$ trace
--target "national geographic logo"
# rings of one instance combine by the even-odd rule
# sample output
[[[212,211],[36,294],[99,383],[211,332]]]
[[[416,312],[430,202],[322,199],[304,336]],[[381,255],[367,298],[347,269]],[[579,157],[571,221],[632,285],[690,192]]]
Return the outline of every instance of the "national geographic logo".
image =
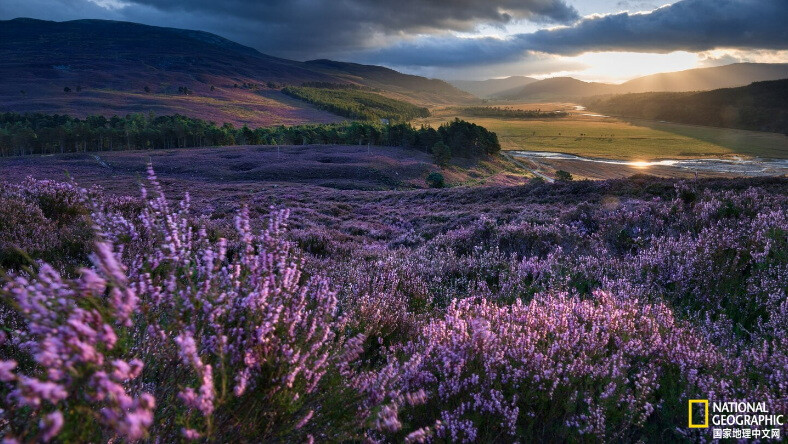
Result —
[[[785,415],[781,412],[771,411],[765,402],[734,401],[730,402],[710,402],[706,399],[689,399],[688,404],[688,425],[689,429],[712,428],[712,439],[781,439],[782,430],[785,424]]]

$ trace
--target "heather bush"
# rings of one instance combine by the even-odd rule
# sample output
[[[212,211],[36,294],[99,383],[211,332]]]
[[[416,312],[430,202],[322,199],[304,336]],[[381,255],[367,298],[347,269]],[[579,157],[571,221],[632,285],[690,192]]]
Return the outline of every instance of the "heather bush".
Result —
[[[66,281],[46,263],[31,273],[33,281],[21,275],[12,278],[2,292],[21,316],[18,328],[11,332],[4,355],[17,358],[2,362],[6,437],[48,440],[56,436],[76,441],[153,436],[166,439],[273,438],[303,428],[313,415],[309,400],[335,359],[344,320],[338,316],[336,296],[323,278],[301,276],[302,262],[282,236],[287,213],[273,215],[269,228],[257,236],[251,230],[247,209],[236,217],[237,240],[232,246],[224,239],[213,242],[188,213],[188,198],[175,210],[171,208],[151,171],[152,194],[137,221],[128,221],[120,214],[95,214],[100,234],[112,240],[127,259],[123,266],[109,241],[96,243],[92,269],[84,269],[80,278]],[[92,415],[97,427],[83,425]]]
[[[86,200],[85,191],[71,184],[48,181],[37,181],[29,178],[20,185],[0,184],[0,206],[3,210],[3,215],[0,219],[0,267],[7,269],[17,269],[30,263],[30,257],[44,260],[62,269],[72,269],[87,262],[91,244],[90,219],[90,208]]]
[[[128,359],[128,327],[137,303],[137,296],[131,288],[109,244],[99,242],[92,258],[94,268],[82,270],[79,278],[65,279],[49,265],[41,264],[29,273],[32,278],[19,275],[10,279],[1,290],[6,302],[17,310],[11,322],[5,317],[0,368],[0,399],[2,403],[3,435],[7,441],[48,441],[56,437],[64,441],[83,442],[102,440],[118,437],[134,441],[147,436],[147,430],[153,421],[154,397],[142,389],[132,392],[130,388],[143,371],[144,363],[138,359]]]
[[[215,202],[168,201],[152,170],[140,199],[110,197],[99,190],[34,180],[0,187],[0,203],[10,216],[0,223],[0,245],[19,247],[20,256],[4,268],[0,311],[0,439],[31,441],[93,442],[127,440],[472,442],[699,440],[707,435],[686,429],[686,398],[760,400],[776,410],[788,408],[788,297],[788,199],[780,182],[691,182],[673,182],[639,177],[629,181],[545,183],[524,186],[343,194],[316,188],[279,190],[233,212]],[[74,241],[82,249],[63,250],[64,239]]]
[[[537,297],[528,302],[501,306],[483,298],[453,301],[444,315],[427,323],[418,339],[391,350],[391,365],[380,373],[399,375],[395,382],[389,382],[401,393],[423,393],[424,403],[419,405],[393,401],[382,414],[397,425],[379,428],[400,440],[417,430],[433,432],[440,439],[455,442],[479,442],[527,440],[562,441],[582,440],[584,436],[605,441],[633,441],[681,423],[685,399],[712,392],[719,396],[734,396],[732,380],[725,380],[726,358],[709,343],[676,320],[668,306],[642,303],[634,299],[622,299],[597,291],[593,298],[584,300],[563,295]]]

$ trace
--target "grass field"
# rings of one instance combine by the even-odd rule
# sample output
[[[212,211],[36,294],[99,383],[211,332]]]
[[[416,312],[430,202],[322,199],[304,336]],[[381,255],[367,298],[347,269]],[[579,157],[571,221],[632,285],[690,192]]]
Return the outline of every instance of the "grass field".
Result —
[[[506,105],[523,109],[564,110],[571,112],[567,118],[546,120],[485,118],[458,115],[456,109],[446,108],[433,110],[433,117],[418,120],[416,124],[427,123],[435,126],[457,117],[476,123],[496,132],[504,150],[556,151],[584,156],[618,159],[645,160],[673,158],[720,157],[735,155],[774,158],[788,158],[788,137],[781,134],[748,131],[618,118],[600,116],[590,111],[576,110],[574,105],[553,103]]]

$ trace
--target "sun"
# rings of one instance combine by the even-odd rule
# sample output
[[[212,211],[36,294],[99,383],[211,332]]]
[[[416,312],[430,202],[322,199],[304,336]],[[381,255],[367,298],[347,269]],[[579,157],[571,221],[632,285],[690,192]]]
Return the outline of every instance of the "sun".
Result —
[[[636,168],[640,169],[644,169],[649,167],[652,163],[645,161],[631,161],[633,162],[629,162],[629,165]]]

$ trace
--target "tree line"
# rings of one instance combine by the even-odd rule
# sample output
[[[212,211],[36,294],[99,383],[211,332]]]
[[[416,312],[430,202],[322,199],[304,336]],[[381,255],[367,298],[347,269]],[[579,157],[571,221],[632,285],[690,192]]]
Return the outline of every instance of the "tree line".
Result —
[[[525,110],[506,107],[465,107],[456,109],[460,115],[474,117],[490,117],[499,118],[522,119],[551,118],[557,118],[566,117],[568,113],[561,111],[541,111],[541,109],[531,110]]]
[[[347,118],[370,121],[378,121],[383,118],[393,122],[406,122],[419,117],[428,117],[430,114],[427,108],[417,106],[407,102],[394,99],[360,89],[350,88],[322,88],[289,86],[282,89],[283,93],[294,98],[310,103],[321,109]]]
[[[127,150],[180,148],[235,145],[283,145],[328,144],[347,145],[364,144],[408,147],[431,153],[438,142],[446,146],[448,157],[474,157],[497,153],[500,149],[497,135],[478,125],[457,119],[435,128],[428,126],[415,127],[408,123],[384,125],[374,122],[349,122],[334,124],[309,124],[305,125],[252,128],[245,126],[238,128],[228,123],[221,125],[212,122],[180,115],[158,116],[152,114],[131,114],[121,117],[90,116],[83,119],[63,115],[0,113],[0,156]]]

